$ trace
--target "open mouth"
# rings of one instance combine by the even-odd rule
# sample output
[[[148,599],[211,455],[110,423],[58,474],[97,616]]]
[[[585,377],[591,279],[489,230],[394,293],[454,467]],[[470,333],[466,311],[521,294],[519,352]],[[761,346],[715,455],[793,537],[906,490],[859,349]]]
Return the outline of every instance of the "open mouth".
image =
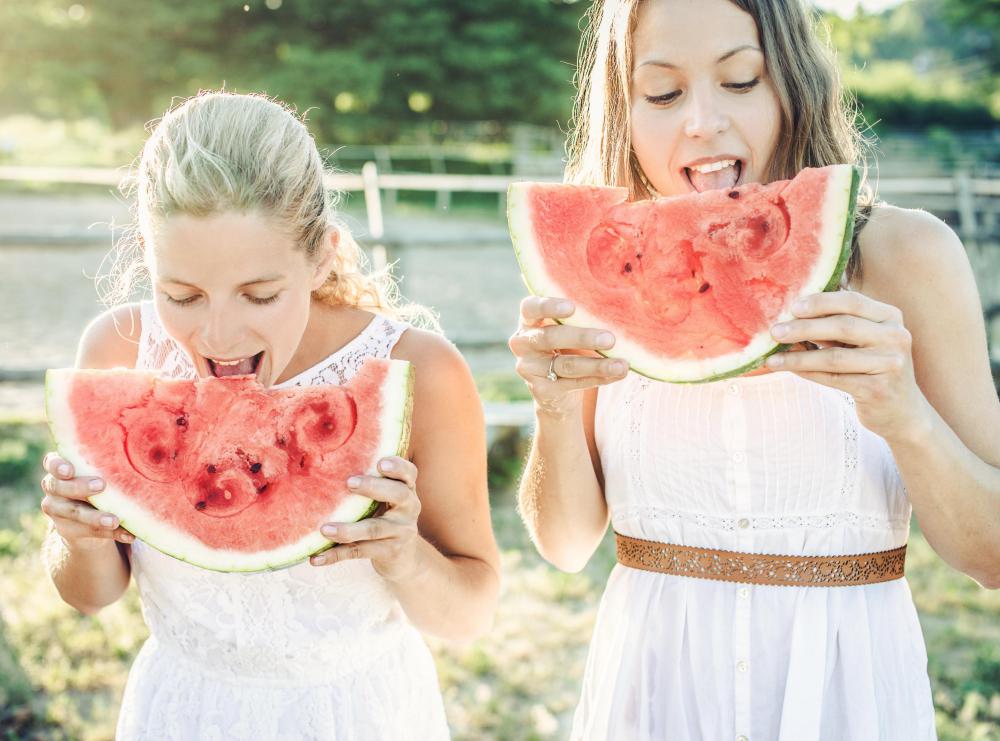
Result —
[[[261,363],[264,352],[263,350],[255,355],[243,358],[232,360],[219,360],[206,357],[209,368],[213,376],[218,377],[228,377],[246,375],[256,375]]]
[[[742,159],[728,159],[684,168],[684,173],[693,190],[697,192],[703,192],[716,189],[725,189],[734,187],[742,183],[743,165]]]

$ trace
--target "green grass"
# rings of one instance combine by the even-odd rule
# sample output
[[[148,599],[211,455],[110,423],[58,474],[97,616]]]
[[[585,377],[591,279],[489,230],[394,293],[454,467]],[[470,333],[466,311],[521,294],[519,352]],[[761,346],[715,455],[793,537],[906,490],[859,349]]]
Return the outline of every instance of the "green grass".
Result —
[[[122,600],[94,617],[84,617],[62,603],[45,574],[38,553],[47,525],[39,510],[38,459],[47,446],[47,432],[35,421],[8,421],[0,426],[0,741],[27,738],[96,741],[112,738],[117,709],[130,662],[147,635],[134,588]],[[494,525],[502,551],[504,574],[502,598],[493,632],[471,645],[458,646],[432,641],[453,734],[457,740],[564,738],[568,733],[601,589],[615,558],[609,537],[582,574],[562,574],[538,558],[516,514],[510,492],[494,493]],[[1000,740],[1000,591],[986,591],[942,563],[915,528],[907,564],[908,576],[926,637],[941,741]],[[509,443],[515,469],[523,452],[523,440]],[[490,462],[506,457],[497,452]]]

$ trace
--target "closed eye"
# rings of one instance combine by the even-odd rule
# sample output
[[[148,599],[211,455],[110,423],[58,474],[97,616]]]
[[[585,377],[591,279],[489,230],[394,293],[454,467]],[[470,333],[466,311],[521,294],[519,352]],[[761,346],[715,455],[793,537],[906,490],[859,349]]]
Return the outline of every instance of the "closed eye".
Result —
[[[759,77],[746,82],[738,83],[728,83],[722,84],[725,88],[739,92],[746,92],[753,88],[761,81]]]
[[[251,303],[259,305],[265,305],[270,304],[276,301],[281,293],[277,293],[269,297],[260,298],[248,295],[247,297]]]
[[[199,296],[191,296],[181,299],[176,299],[167,294],[163,294],[166,300],[170,303],[183,306],[188,305],[194,302]]]
[[[680,95],[680,91],[674,91],[672,92],[657,96],[645,96],[647,101],[653,104],[665,104],[673,101]]]

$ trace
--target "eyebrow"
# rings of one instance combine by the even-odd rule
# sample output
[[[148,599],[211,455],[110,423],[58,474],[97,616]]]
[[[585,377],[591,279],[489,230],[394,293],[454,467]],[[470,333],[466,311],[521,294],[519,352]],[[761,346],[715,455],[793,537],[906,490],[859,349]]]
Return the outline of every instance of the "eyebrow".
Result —
[[[240,284],[239,287],[242,288],[262,283],[267,283],[282,280],[285,276],[278,274],[273,274],[250,280]],[[159,281],[193,288],[197,288],[197,286],[181,280],[169,277],[162,277]]]
[[[762,53],[761,48],[751,45],[742,45],[726,52],[717,59],[716,63],[722,63],[736,54],[743,51],[748,50],[756,51]],[[639,66],[649,65],[662,67],[670,69],[678,69],[678,65],[659,60],[649,60],[642,62]]]

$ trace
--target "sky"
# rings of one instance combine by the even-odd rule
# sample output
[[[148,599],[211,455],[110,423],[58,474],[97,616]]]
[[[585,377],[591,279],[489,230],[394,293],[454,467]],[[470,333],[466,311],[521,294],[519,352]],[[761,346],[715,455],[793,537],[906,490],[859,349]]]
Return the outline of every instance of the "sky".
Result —
[[[843,17],[852,17],[859,5],[869,12],[878,12],[900,4],[905,0],[813,0],[813,3],[818,7],[824,10],[831,10]]]

